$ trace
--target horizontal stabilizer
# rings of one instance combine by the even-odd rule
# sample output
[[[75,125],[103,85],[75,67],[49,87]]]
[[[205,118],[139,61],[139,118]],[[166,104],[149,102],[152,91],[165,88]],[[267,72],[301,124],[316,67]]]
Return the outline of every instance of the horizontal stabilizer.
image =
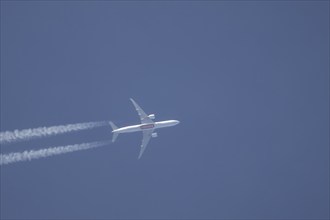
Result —
[[[111,121],[109,121],[109,123],[113,130],[116,130],[118,127]]]
[[[117,129],[119,128],[112,122],[110,120],[109,123],[113,130],[112,133],[113,133],[112,142],[116,142],[115,141],[118,136],[118,133],[113,132]]]
[[[118,137],[118,133],[113,133],[112,142],[115,142],[117,137]]]

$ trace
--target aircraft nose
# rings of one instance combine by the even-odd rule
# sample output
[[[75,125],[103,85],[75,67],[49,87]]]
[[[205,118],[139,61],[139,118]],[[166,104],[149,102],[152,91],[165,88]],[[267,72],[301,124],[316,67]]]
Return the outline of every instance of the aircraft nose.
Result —
[[[178,124],[181,122],[177,120],[176,121],[175,119],[175,123]]]

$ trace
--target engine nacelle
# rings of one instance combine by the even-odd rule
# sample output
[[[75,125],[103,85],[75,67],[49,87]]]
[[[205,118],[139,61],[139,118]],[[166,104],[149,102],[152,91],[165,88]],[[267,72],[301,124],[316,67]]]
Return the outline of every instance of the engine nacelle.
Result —
[[[156,132],[154,134],[153,132],[151,136],[154,138],[156,138],[158,135]]]
[[[154,118],[155,120],[155,114],[150,114],[148,117],[148,118],[153,120]]]

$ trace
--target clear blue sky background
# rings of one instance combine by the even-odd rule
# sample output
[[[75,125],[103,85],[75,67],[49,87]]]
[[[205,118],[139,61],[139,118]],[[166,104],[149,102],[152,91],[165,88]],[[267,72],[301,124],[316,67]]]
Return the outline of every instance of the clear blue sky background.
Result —
[[[141,138],[140,133],[119,136],[118,141],[110,146],[53,157],[8,165],[1,167],[1,218],[44,218],[219,218],[329,218],[329,1],[250,1],[246,2],[208,1],[119,2],[115,1],[1,1],[1,131],[92,121],[112,120],[120,126],[138,123],[138,117],[128,97],[133,97],[147,113],[155,113],[158,120],[177,119],[182,122],[179,126],[158,131],[159,138],[152,139],[141,160],[137,160]],[[0,146],[3,153],[93,141],[111,139],[111,127],[97,129],[15,144]]]

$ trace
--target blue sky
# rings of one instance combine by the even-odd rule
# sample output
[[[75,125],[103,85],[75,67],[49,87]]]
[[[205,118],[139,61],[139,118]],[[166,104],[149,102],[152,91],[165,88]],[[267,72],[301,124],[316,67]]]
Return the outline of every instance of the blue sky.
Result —
[[[1,131],[93,121],[113,120],[118,126],[139,123],[138,116],[128,98],[133,97],[147,113],[156,113],[157,120],[176,119],[182,122],[176,127],[159,130],[157,138],[151,140],[141,160],[137,160],[141,138],[139,133],[120,135],[116,143],[105,147],[53,157],[1,166],[1,219],[117,218],[245,218],[301,219],[329,218],[329,1],[234,1],[163,1],[159,2],[75,1],[1,1]],[[92,130],[14,144],[1,146],[1,153],[111,139],[111,126]]]

